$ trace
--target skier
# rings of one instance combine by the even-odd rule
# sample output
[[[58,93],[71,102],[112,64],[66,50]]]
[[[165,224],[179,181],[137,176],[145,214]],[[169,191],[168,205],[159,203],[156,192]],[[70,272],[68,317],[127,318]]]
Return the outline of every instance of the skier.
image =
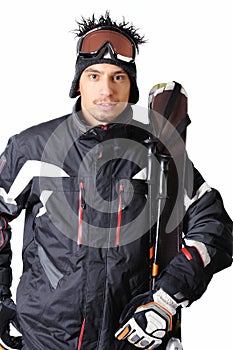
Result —
[[[232,261],[232,222],[225,210],[221,197],[217,190],[210,188],[188,159],[188,165],[193,174],[192,190],[186,198],[186,209],[183,228],[183,248],[160,273],[153,290],[149,290],[149,248],[148,205],[147,200],[148,188],[143,169],[147,168],[147,149],[145,142],[151,136],[150,127],[134,120],[132,105],[137,103],[139,96],[137,84],[135,60],[139,45],[145,41],[135,28],[126,22],[116,23],[107,12],[99,18],[93,17],[79,21],[76,33],[78,37],[76,69],[70,92],[71,99],[78,97],[71,114],[34,126],[10,138],[9,142],[0,160],[0,337],[8,347],[26,350],[51,349],[124,350],[140,348],[151,349],[165,349],[172,327],[172,321],[180,308],[190,305],[204,293],[214,273],[230,266]],[[16,305],[12,299],[10,289],[12,280],[11,261],[11,230],[9,222],[17,217],[25,209],[25,222],[22,254],[23,258],[23,271],[17,291]],[[9,329],[11,323],[22,333],[22,337],[11,337]]]

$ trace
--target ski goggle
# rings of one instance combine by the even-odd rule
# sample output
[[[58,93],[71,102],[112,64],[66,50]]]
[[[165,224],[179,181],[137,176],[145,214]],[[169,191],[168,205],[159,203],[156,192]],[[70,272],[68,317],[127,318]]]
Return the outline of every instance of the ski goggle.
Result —
[[[110,29],[102,29],[98,28],[89,32],[79,39],[77,48],[78,56],[82,57],[86,59],[91,59],[95,58],[98,59],[103,57],[107,49],[113,59],[121,60],[129,63],[135,61],[136,51],[136,46],[132,40],[120,32]]]

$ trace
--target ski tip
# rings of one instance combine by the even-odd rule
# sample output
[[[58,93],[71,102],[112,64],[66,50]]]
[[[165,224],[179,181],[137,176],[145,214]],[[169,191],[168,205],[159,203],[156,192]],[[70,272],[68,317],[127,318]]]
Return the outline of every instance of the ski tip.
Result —
[[[165,91],[173,90],[177,82],[173,81],[172,82],[162,83],[157,84],[152,87],[149,93],[149,97],[154,97],[159,94]],[[187,97],[188,97],[187,93],[183,86],[181,84],[181,90],[180,90],[182,94],[183,94]]]

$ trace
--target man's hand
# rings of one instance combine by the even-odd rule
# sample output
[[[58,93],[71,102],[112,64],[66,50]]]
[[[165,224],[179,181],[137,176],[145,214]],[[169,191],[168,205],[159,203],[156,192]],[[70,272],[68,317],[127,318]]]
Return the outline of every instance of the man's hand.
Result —
[[[136,308],[136,310],[128,321],[124,323],[122,327],[116,332],[116,336],[118,340],[122,340],[127,339],[131,343],[140,348],[151,349],[155,349],[162,343],[162,339],[168,331],[172,330],[172,319],[173,315],[175,315],[178,305],[174,299],[173,299],[166,293],[161,289],[153,294],[152,298],[147,298],[146,302],[142,305]]]
[[[12,299],[8,298],[7,299],[0,301],[0,337],[3,342],[8,346],[14,349],[21,349],[22,347],[22,337],[20,336],[15,337],[10,335],[10,324],[11,324],[18,330],[19,330],[19,326],[16,315],[16,306],[13,301]]]

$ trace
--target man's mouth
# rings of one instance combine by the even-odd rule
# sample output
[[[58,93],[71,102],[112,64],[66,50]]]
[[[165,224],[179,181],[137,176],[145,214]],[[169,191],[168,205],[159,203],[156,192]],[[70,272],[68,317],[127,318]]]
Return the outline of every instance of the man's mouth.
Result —
[[[117,103],[118,102],[99,102],[95,104],[101,109],[106,110],[110,110],[116,107]]]

